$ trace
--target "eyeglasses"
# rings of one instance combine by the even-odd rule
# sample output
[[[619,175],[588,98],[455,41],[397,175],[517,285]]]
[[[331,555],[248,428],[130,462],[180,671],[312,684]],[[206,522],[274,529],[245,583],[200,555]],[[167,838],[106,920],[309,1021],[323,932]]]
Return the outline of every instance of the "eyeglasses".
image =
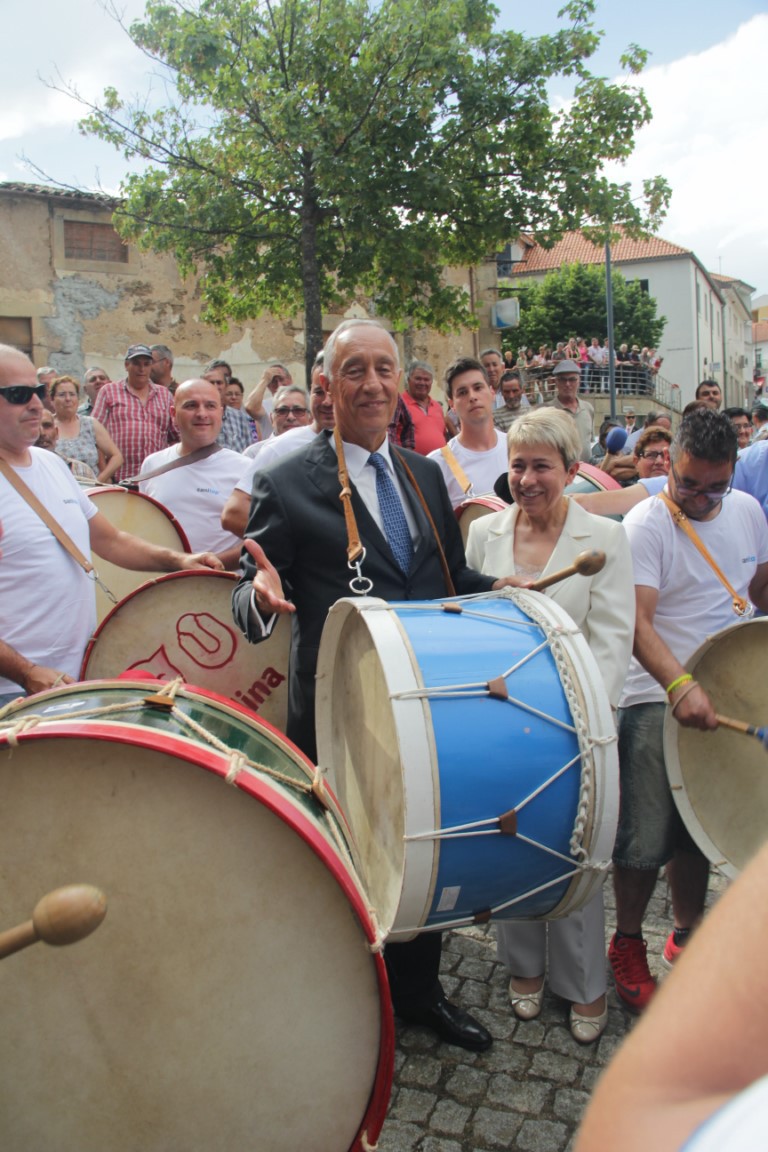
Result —
[[[719,502],[732,491],[732,482],[733,476],[726,482],[714,489],[704,489],[694,486],[683,484],[680,480],[673,464],[671,472],[675,482],[676,493],[681,496],[686,497],[704,497],[712,502]]]
[[[654,461],[669,457],[669,450],[660,450],[658,451],[642,451],[638,453],[639,457]]]
[[[307,413],[308,409],[303,406],[281,406],[274,409],[274,413],[279,416],[295,415]]]
[[[28,404],[34,395],[42,399],[46,396],[47,388],[46,384],[40,384],[35,386],[21,385],[0,386],[0,395],[9,403],[13,405],[20,406]]]

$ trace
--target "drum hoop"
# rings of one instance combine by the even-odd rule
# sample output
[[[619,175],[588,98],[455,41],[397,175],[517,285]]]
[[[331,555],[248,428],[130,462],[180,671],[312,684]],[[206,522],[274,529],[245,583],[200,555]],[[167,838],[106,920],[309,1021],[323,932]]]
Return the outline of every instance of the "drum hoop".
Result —
[[[190,577],[217,578],[235,582],[239,580],[237,574],[233,572],[204,569],[164,573],[144,582],[130,592],[114,605],[97,625],[87,644],[80,669],[80,680],[90,680],[87,674],[89,664],[93,651],[101,637],[104,630],[117,614],[122,607],[134,599],[139,593],[157,585],[163,585],[171,581]]]
[[[408,637],[396,614],[397,603],[390,603],[375,597],[342,598],[331,608],[323,633],[322,649],[336,651],[341,631],[350,616],[357,617],[367,630],[387,687],[392,723],[398,742],[404,815],[404,837],[408,837],[439,826],[440,814],[439,782],[436,778],[437,755],[430,710],[425,701],[392,699],[397,694],[423,689],[423,680]],[[439,846],[436,842],[414,841],[402,855],[402,869],[399,876],[400,896],[397,905],[398,914],[407,909],[408,923],[419,927],[426,922],[436,889],[439,860]],[[318,677],[316,715],[320,717],[317,742],[322,743],[324,717],[330,716],[330,708],[322,706],[332,689],[329,676]],[[430,766],[429,789],[424,787],[417,768],[426,763]],[[391,923],[381,923],[386,935],[392,927]]]
[[[604,491],[616,490],[621,488],[621,484],[612,476],[597,466],[586,462],[580,462],[577,475],[589,480],[596,484]]]
[[[84,722],[73,723],[74,717],[68,722],[61,719],[45,722],[16,736],[19,743],[53,739],[91,739],[166,754],[219,777],[259,803],[299,835],[325,868],[345,896],[367,940],[374,965],[381,1009],[379,1020],[381,1031],[376,1073],[365,1113],[358,1130],[358,1136],[368,1133],[377,1137],[383,1125],[391,1092],[395,1047],[395,1034],[387,974],[373,913],[368,904],[363,888],[353,870],[342,867],[343,858],[338,851],[332,851],[333,842],[319,834],[320,822],[293,803],[269,779],[242,772],[233,777],[228,774],[228,763],[221,753],[181,735],[124,723]],[[11,747],[7,732],[0,730],[0,751]],[[218,704],[229,704],[212,693],[204,694]],[[234,704],[233,711],[248,713]],[[272,727],[262,721],[255,726]],[[72,689],[64,689],[66,694],[73,695]]]
[[[726,858],[722,846],[715,842],[701,822],[700,813],[693,807],[687,792],[685,775],[679,753],[679,742],[680,726],[667,706],[664,720],[663,743],[664,760],[667,778],[676,808],[690,836],[710,862],[729,879],[737,879],[742,870]],[[761,627],[768,627],[768,617],[754,617],[737,621],[723,629],[706,637],[685,664],[686,671],[695,674],[699,664],[706,654],[717,647],[718,643],[738,629]]]
[[[182,546],[181,550],[187,553],[191,553],[191,547],[186,533],[181,524],[170,510],[158,500],[144,492],[127,489],[117,485],[102,485],[88,490],[86,494],[90,498],[96,495],[112,493],[121,493],[126,497],[136,497],[161,511],[167,520],[169,520],[178,533]]]

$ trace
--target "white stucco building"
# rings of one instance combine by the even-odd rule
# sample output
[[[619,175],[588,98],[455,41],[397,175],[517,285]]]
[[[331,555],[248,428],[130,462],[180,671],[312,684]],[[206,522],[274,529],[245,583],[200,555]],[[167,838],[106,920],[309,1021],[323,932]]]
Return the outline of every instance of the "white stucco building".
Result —
[[[708,377],[720,382],[727,406],[748,404],[752,394],[751,297],[754,288],[735,278],[709,274],[693,252],[655,236],[642,241],[622,237],[611,245],[612,270],[629,281],[637,281],[657,302],[657,313],[668,321],[658,350],[663,358],[661,375],[680,391],[681,407],[693,399],[698,382]],[[605,264],[604,247],[594,244],[579,232],[568,232],[551,250],[540,247],[532,237],[520,236],[521,259],[512,264],[509,278],[505,283],[522,283],[529,278],[540,279],[565,264]],[[585,339],[605,336],[605,332],[584,332]]]

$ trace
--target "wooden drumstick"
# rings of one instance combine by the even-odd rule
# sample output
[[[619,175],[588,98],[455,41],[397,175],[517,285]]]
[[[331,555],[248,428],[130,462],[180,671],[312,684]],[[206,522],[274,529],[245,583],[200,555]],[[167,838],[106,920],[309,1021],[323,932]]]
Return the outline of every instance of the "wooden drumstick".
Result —
[[[40,940],[55,946],[70,944],[83,939],[94,931],[105,917],[107,906],[106,897],[102,891],[91,885],[80,884],[66,886],[52,891],[42,897],[33,910],[32,919],[6,931],[0,933],[0,960]]]
[[[605,564],[606,556],[604,552],[599,550],[587,550],[578,555],[572,565],[533,582],[528,590],[541,591],[553,584],[577,574],[591,576],[601,571]]]
[[[768,751],[768,729],[752,725],[745,722],[733,719],[716,713],[716,718],[719,725],[755,738],[759,740]]]

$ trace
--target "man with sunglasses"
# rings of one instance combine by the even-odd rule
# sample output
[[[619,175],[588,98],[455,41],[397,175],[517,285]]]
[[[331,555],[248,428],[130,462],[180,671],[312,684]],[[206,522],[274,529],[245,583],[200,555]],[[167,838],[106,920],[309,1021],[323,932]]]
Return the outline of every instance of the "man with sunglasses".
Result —
[[[703,913],[710,866],[684,828],[673,801],[666,774],[663,750],[663,728],[667,703],[679,724],[704,729],[717,728],[715,705],[684,667],[705,636],[737,623],[733,592],[763,611],[768,611],[768,527],[759,504],[750,496],[731,488],[737,452],[737,439],[729,418],[711,408],[701,408],[684,419],[670,447],[671,467],[665,491],[636,505],[623,521],[632,549],[636,590],[636,626],[633,657],[619,706],[620,815],[613,858],[617,929],[608,949],[618,996],[631,1011],[642,1011],[655,990],[642,935],[643,918],[661,866],[666,866],[674,914],[674,929],[663,947],[662,964],[671,967]],[[730,591],[674,517],[681,513],[732,587]]]
[[[7,345],[0,345],[0,504],[3,532],[0,566],[0,707],[13,699],[77,679],[84,650],[96,623],[94,583],[16,487],[20,480],[89,561],[92,552],[113,563],[132,570],[167,571],[205,567],[220,569],[223,564],[211,553],[188,555],[154,545],[116,529],[89,499],[57,454],[34,446],[40,433],[45,384],[38,384],[32,363],[24,354]]]

